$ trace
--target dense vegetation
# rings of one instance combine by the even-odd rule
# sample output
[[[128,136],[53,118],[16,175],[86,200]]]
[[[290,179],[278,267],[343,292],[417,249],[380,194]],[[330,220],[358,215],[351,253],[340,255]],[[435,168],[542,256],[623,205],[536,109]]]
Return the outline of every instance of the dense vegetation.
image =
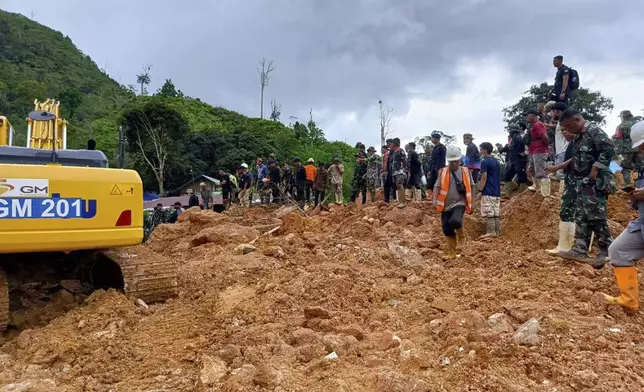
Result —
[[[69,37],[35,22],[21,15],[0,11],[0,113],[10,118],[17,131],[16,145],[25,145],[26,126],[23,120],[32,109],[34,99],[54,98],[61,101],[62,115],[69,121],[68,140],[69,148],[84,148],[88,138],[93,138],[114,164],[118,142],[118,127],[123,126],[127,136],[127,166],[136,169],[141,175],[146,189],[153,191],[161,189],[171,191],[189,179],[192,173],[215,174],[218,168],[233,170],[243,162],[252,164],[257,156],[267,156],[274,152],[281,163],[298,156],[304,159],[313,158],[318,162],[330,162],[337,154],[346,166],[345,183],[349,184],[353,174],[354,149],[343,142],[326,142],[323,132],[312,118],[307,124],[297,123],[287,126],[279,122],[248,117],[230,110],[211,106],[197,99],[187,97],[168,80],[154,96],[135,95],[134,89],[121,86],[98,68],[92,60],[75,47]],[[167,151],[160,179],[158,175],[159,159],[156,148],[160,144]],[[137,80],[146,79],[149,85],[149,76]],[[145,93],[143,84],[140,92]]]

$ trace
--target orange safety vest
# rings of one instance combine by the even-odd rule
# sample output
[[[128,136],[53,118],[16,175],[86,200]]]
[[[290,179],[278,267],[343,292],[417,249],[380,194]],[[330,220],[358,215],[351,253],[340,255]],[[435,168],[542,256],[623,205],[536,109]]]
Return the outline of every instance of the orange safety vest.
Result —
[[[443,211],[445,207],[445,201],[449,190],[451,178],[449,167],[445,167],[440,170],[439,179],[440,177],[440,188],[438,198],[437,196],[436,208],[439,212]],[[466,189],[466,213],[471,215],[472,198],[471,179],[469,171],[466,167],[460,167],[462,174],[462,181]]]

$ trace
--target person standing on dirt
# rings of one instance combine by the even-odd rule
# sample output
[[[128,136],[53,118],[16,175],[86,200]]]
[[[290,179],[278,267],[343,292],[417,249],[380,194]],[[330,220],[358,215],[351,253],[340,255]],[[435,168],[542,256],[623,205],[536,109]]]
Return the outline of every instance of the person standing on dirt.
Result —
[[[383,185],[384,199],[385,203],[389,203],[392,197],[393,190],[391,164],[392,160],[393,140],[388,138],[386,141],[386,150],[383,154],[383,163],[381,172],[381,176],[383,180]]]
[[[428,191],[432,191],[438,178],[438,174],[441,169],[446,166],[446,147],[441,142],[442,134],[437,131],[433,131],[431,135],[433,146],[431,157],[430,175],[427,179],[427,187]]]
[[[567,105],[563,102],[558,102],[553,105],[552,110],[553,119],[556,124],[554,132],[554,161],[556,166],[564,162],[569,143],[569,139],[564,134],[559,121],[561,114],[568,109]],[[564,178],[563,172],[559,171],[555,178],[559,180]],[[563,187],[560,184],[560,194]]]
[[[285,195],[293,199],[296,198],[293,191],[295,186],[295,178],[292,170],[289,164],[285,161],[283,168],[282,184],[284,191]]]
[[[598,126],[585,120],[581,113],[574,109],[567,109],[560,117],[561,126],[574,135],[571,159],[561,166],[569,167],[575,184],[577,199],[575,217],[576,229],[574,245],[570,251],[558,253],[561,258],[592,264],[597,269],[603,268],[608,259],[608,248],[613,240],[607,221],[607,197],[616,191],[615,178],[609,168],[610,162],[616,158],[614,144]],[[591,237],[593,231],[596,235],[599,252],[593,263],[589,258],[588,254]]]
[[[618,161],[621,167],[625,186],[631,185],[632,182],[631,173],[635,167],[634,163],[638,160],[638,152],[632,148],[631,128],[635,122],[633,114],[628,110],[623,110],[620,114],[621,121],[613,138],[616,146],[618,157]]]
[[[247,167],[241,167],[239,171],[238,188],[239,186],[239,196],[240,204],[242,208],[246,208],[250,206],[250,198],[249,194],[253,183],[252,178],[249,172]]]
[[[511,138],[508,155],[509,155],[509,164],[506,169],[505,178],[504,195],[507,197],[518,188],[520,192],[524,191],[527,187],[527,180],[526,167],[528,158],[525,153],[525,145],[521,127],[515,124],[511,124],[509,130],[509,134]],[[517,182],[513,182],[516,175]]]
[[[281,201],[279,185],[281,182],[281,172],[274,159],[268,161],[269,166],[268,169],[268,175],[267,180],[265,185],[265,189],[269,190],[270,194],[272,198],[272,203],[280,203]],[[270,203],[270,199],[266,201]],[[267,200],[269,197],[267,195]]]
[[[200,205],[198,196],[197,196],[194,194],[192,189],[188,189],[186,193],[189,195],[188,208],[197,207]]]
[[[355,155],[355,162],[354,175],[352,183],[352,193],[350,203],[354,203],[360,193],[362,196],[362,204],[366,204],[367,183],[366,182],[367,168],[368,164],[367,163],[368,157],[365,151],[365,145],[359,141],[355,147],[358,151]]]
[[[481,179],[480,183],[481,201],[481,216],[486,219],[486,234],[481,237],[483,238],[495,237],[500,235],[500,223],[501,169],[500,164],[496,158],[491,155],[494,148],[490,142],[485,142],[480,145],[480,149],[483,159],[481,163]]]
[[[570,143],[573,139],[574,135],[564,129],[560,131],[568,143],[566,150],[563,157],[563,162],[548,169],[551,173],[563,171],[564,177],[560,184],[561,203],[560,210],[559,237],[559,241],[557,247],[546,251],[554,256],[560,252],[568,252],[572,247],[575,237],[576,224],[575,223],[575,215],[577,199],[577,191],[575,181],[570,167],[566,162],[572,158],[572,144]],[[556,104],[564,104],[562,101]]]
[[[306,199],[305,193],[308,185],[307,178],[307,174],[305,169],[301,162],[300,157],[296,157],[292,160],[295,166],[295,184],[296,200],[303,209]]]
[[[267,204],[267,198],[264,189],[267,183],[266,179],[268,179],[268,168],[263,164],[263,160],[260,156],[256,159],[257,177],[256,175],[257,191],[260,196],[260,200],[261,204]]]
[[[210,209],[212,206],[213,201],[213,197],[211,191],[207,187],[205,182],[201,182],[200,185],[200,189],[201,203],[204,209]]]
[[[409,176],[407,186],[411,194],[412,201],[419,202],[421,201],[421,187],[422,165],[418,154],[416,151],[416,145],[413,141],[408,144]]]
[[[463,224],[463,218],[465,213],[470,214],[473,200],[472,189],[472,181],[471,176],[467,167],[461,165],[461,151],[458,147],[450,146],[447,150],[447,156],[448,166],[439,170],[439,177],[434,187],[433,194],[433,203],[436,208],[441,214],[441,220],[443,233],[447,239],[446,253],[442,257],[443,260],[450,260],[459,257],[458,250],[464,246],[466,239]]]
[[[232,197],[233,189],[232,184],[230,180],[231,174],[221,169],[218,172],[220,183],[222,190],[222,197],[224,205],[226,209],[230,206],[230,201]]]
[[[535,109],[531,109],[526,112],[526,119],[531,125],[530,132],[529,156],[528,169],[528,176],[532,178],[533,186],[528,188],[532,191],[540,191],[544,197],[550,196],[550,180],[547,175],[547,165],[549,154],[549,141],[545,125],[538,120],[539,112]]]
[[[613,267],[620,294],[617,298],[604,293],[604,297],[608,303],[620,305],[629,314],[635,313],[639,308],[639,297],[638,270],[634,263],[644,258],[644,170],[640,170],[636,184],[637,188],[629,192],[631,206],[639,212],[638,219],[629,222],[627,227],[613,242],[609,247],[608,251],[610,262]],[[629,130],[632,143],[630,147],[644,154],[644,121],[636,122]]]
[[[314,207],[318,207],[316,206],[324,201],[328,182],[328,172],[326,168],[326,163],[321,162],[317,171],[315,180],[313,184],[314,200]]]
[[[480,154],[477,146],[473,142],[474,139],[472,133],[465,133],[463,136],[463,143],[467,146],[465,155],[466,159],[466,164],[471,174],[474,188],[476,188],[479,181],[480,173]]]
[[[368,155],[367,162],[366,178],[366,182],[367,190],[370,196],[370,200],[372,203],[375,202],[376,196],[376,189],[378,188],[379,178],[380,159],[378,155],[376,155],[376,150],[374,146],[370,146],[367,151]]]
[[[335,199],[335,203],[339,205],[343,204],[343,182],[344,166],[340,163],[340,159],[336,157],[333,161],[333,164],[329,167],[329,172],[331,176],[331,185],[334,193]]]
[[[311,199],[311,193],[313,189],[313,183],[317,175],[317,169],[314,164],[314,158],[309,158],[306,165],[305,164],[306,182],[305,192],[306,194],[306,203],[309,204]]]
[[[404,208],[406,205],[405,192],[404,185],[406,180],[407,158],[402,148],[400,148],[400,138],[395,138],[392,140],[393,150],[390,156],[391,162],[392,179],[397,193],[398,204],[398,208]]]
[[[183,206],[182,206],[181,202],[178,201],[174,203],[174,208],[168,220],[168,223],[176,223],[180,214],[184,212]]]

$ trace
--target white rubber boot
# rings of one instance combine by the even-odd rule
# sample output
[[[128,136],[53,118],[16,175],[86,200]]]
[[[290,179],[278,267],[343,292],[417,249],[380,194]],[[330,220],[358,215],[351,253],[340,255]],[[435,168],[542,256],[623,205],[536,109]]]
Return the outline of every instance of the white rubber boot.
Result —
[[[528,186],[528,190],[533,191],[533,192],[540,191],[541,186],[541,182],[540,179],[535,179],[537,178],[533,179],[533,186],[532,184],[529,188]]]
[[[544,197],[549,197],[551,193],[551,182],[550,178],[544,178],[546,179],[541,179],[541,192]]]
[[[564,230],[565,235],[563,244],[561,246],[561,250],[565,252],[565,251],[569,251],[572,247],[574,243],[576,228],[575,222],[560,222],[563,224]]]
[[[570,248],[566,249],[564,249],[566,244],[568,234],[567,229],[566,223],[570,223],[568,222],[564,222],[560,221],[559,226],[559,241],[557,247],[553,249],[547,250],[546,252],[550,254],[557,254],[562,251],[570,250]],[[573,241],[574,239],[574,232],[573,234]]]

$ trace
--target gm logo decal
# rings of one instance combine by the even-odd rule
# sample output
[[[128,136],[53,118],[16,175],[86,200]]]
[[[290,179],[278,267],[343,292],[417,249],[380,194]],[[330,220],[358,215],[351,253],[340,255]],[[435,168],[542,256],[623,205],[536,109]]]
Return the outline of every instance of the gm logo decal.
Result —
[[[8,198],[15,197],[33,197],[37,198],[42,197],[49,197],[50,192],[49,185],[49,180],[45,179],[0,179],[0,196]]]

